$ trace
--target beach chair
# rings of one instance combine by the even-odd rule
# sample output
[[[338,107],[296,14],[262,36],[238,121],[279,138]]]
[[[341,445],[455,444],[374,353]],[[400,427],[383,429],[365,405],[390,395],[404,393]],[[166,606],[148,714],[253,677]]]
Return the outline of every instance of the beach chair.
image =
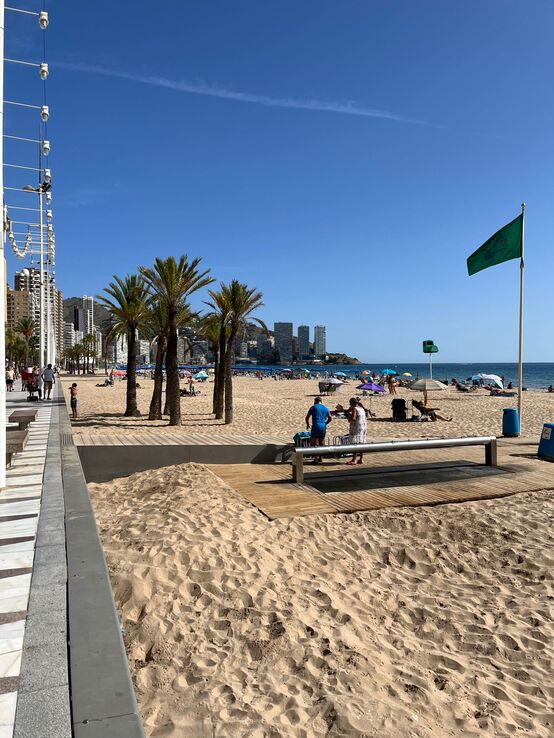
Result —
[[[398,421],[407,421],[407,403],[405,399],[399,398],[394,398],[391,403],[393,420]]]

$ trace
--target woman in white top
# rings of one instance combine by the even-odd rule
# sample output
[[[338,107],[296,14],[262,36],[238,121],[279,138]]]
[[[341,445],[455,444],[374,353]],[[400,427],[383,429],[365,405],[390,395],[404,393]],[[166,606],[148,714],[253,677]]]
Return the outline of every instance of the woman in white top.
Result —
[[[365,410],[359,406],[356,398],[351,398],[349,402],[349,409],[348,411],[350,444],[362,444],[366,442],[367,420]],[[348,465],[363,464],[363,452],[358,454],[354,453],[351,460],[347,462]],[[358,461],[355,460],[358,455]]]

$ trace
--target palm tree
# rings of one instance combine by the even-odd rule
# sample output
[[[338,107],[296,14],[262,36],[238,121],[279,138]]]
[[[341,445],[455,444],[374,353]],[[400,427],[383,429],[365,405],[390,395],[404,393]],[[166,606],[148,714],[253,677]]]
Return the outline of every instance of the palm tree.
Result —
[[[225,424],[231,423],[233,419],[232,363],[234,342],[238,335],[246,332],[249,320],[256,322],[267,332],[267,328],[261,320],[250,316],[254,311],[263,306],[263,295],[255,288],[251,288],[237,280],[232,280],[228,285],[221,283],[219,292],[209,291],[212,302],[211,307],[220,315],[220,364],[222,368],[220,372],[224,380],[224,400]],[[223,344],[225,348],[223,352],[221,348]]]
[[[35,328],[34,323],[32,319],[28,317],[24,317],[19,320],[15,328],[16,331],[24,336],[26,344],[26,350],[25,361],[28,365],[29,359],[29,344],[31,337],[33,337]]]
[[[200,319],[197,333],[206,340],[214,357],[214,379],[213,402],[212,412],[217,416],[216,409],[216,396],[219,396],[219,388],[218,383],[220,379],[220,345],[219,347],[221,328],[221,321],[217,312],[211,312]],[[223,401],[221,407],[223,411]]]
[[[182,255],[177,263],[173,255],[164,259],[156,258],[152,268],[140,267],[139,271],[146,283],[152,295],[162,304],[167,311],[168,329],[166,356],[166,369],[167,379],[166,394],[170,418],[169,425],[181,425],[179,378],[177,358],[177,346],[179,321],[188,296],[214,281],[209,275],[209,270],[200,273],[198,269],[201,259],[196,257],[189,263],[186,255]]]
[[[138,329],[144,326],[148,317],[149,306],[151,301],[144,279],[138,275],[128,275],[122,279],[114,275],[113,280],[104,291],[108,297],[99,296],[99,302],[110,311],[113,321],[112,335],[126,335],[128,348],[127,365],[127,382],[126,405],[124,416],[129,417],[141,416],[137,406],[136,391],[136,371],[137,337]]]

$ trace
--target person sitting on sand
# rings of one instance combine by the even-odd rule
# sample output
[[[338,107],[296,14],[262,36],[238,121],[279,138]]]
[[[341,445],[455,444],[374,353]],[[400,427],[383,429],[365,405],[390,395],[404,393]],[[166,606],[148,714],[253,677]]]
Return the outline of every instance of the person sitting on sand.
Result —
[[[449,418],[445,416],[441,415],[437,412],[441,408],[432,408],[426,405],[422,401],[412,400],[412,406],[421,413],[421,415],[428,415],[431,421],[442,420],[449,422],[454,418],[451,417]]]
[[[550,385],[548,388],[548,393],[552,393],[554,392],[554,388],[553,385]]]
[[[310,418],[312,423],[311,428],[310,446],[323,446],[325,438],[327,425],[331,422],[332,418],[330,411],[322,402],[321,396],[315,397],[314,403],[309,409],[305,419],[306,425],[306,430],[310,431]],[[320,455],[313,463],[322,463],[323,459]]]
[[[365,409],[358,402],[358,398],[352,397],[349,402],[348,418],[350,423],[349,426],[350,444],[362,444],[366,442],[367,421]],[[351,460],[346,462],[348,465],[363,464],[363,452],[358,454],[354,453]],[[359,457],[356,463],[357,456]]]

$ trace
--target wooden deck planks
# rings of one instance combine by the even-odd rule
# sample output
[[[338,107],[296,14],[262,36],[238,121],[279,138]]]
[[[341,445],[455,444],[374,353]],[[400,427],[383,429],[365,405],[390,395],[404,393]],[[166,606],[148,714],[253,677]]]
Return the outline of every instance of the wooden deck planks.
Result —
[[[211,470],[271,519],[323,513],[346,513],[392,507],[429,505],[495,498],[523,492],[554,488],[554,465],[534,459],[513,458],[510,453],[514,446],[504,444],[499,450],[499,469],[483,466],[482,449],[464,449],[463,459],[459,459],[459,449],[440,449],[424,452],[399,452],[392,454],[375,454],[362,469],[345,469],[344,460],[310,467],[303,485],[292,483],[290,465],[210,465]],[[414,471],[418,480],[414,484]],[[368,488],[363,489],[365,479]],[[397,466],[391,467],[393,459]]]

